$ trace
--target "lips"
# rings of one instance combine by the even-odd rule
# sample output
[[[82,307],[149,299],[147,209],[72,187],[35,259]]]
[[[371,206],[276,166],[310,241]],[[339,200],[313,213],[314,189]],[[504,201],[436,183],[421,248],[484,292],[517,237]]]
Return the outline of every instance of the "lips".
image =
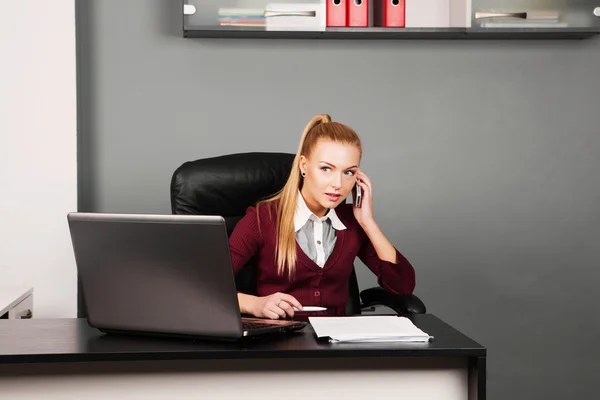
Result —
[[[340,194],[330,193],[326,193],[327,198],[331,201],[334,202],[338,201],[341,197],[341,195]]]

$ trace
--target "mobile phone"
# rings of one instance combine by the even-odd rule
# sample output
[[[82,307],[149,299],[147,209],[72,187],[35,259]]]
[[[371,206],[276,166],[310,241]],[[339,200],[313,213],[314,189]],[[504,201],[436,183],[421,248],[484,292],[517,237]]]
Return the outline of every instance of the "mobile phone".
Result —
[[[355,184],[353,191],[353,203],[355,207],[360,208],[362,204],[362,189],[359,185]]]

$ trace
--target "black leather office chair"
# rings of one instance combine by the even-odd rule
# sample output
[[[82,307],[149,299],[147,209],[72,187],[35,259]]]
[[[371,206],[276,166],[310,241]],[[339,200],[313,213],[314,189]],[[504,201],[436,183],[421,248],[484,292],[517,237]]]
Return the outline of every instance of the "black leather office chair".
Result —
[[[184,162],[173,174],[170,187],[171,208],[173,214],[212,215],[224,216],[229,236],[237,223],[244,215],[248,207],[280,190],[284,185],[290,172],[294,155],[286,153],[262,153],[257,152],[233,154]],[[357,278],[353,269],[349,284],[349,301],[346,307],[346,313],[350,315],[360,314],[367,309],[372,309],[377,306],[386,306],[401,314],[426,313],[426,307],[417,296],[397,296],[379,287],[366,289],[359,293]],[[238,291],[249,294],[255,294],[254,265],[252,261],[236,275],[236,283]]]

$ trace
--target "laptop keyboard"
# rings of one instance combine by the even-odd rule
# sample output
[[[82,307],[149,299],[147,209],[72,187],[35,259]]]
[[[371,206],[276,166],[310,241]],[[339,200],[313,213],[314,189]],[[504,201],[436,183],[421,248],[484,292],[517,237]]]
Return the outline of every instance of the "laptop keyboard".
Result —
[[[288,320],[275,320],[252,318],[242,318],[242,326],[244,330],[261,329],[267,328],[271,329],[275,327],[284,327],[293,324],[293,322]]]
[[[273,326],[272,324],[258,323],[246,321],[242,321],[242,326],[244,330],[263,329],[263,328]]]

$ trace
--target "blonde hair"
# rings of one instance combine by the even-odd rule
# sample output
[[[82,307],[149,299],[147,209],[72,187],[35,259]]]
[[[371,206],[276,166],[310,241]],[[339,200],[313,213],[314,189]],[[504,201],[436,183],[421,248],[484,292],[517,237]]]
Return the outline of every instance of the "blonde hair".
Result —
[[[286,183],[282,189],[270,198],[257,203],[257,213],[259,205],[279,201],[276,214],[277,221],[276,244],[276,262],[279,275],[283,275],[287,268],[288,278],[292,278],[295,271],[297,256],[294,223],[294,217],[296,208],[298,191],[302,187],[303,181],[300,169],[301,156],[308,158],[319,140],[323,139],[343,144],[348,144],[357,146],[362,156],[362,145],[359,137],[355,131],[348,126],[341,123],[331,121],[331,117],[327,114],[320,114],[312,118],[306,126],[302,134],[296,155],[293,162],[291,171]]]

